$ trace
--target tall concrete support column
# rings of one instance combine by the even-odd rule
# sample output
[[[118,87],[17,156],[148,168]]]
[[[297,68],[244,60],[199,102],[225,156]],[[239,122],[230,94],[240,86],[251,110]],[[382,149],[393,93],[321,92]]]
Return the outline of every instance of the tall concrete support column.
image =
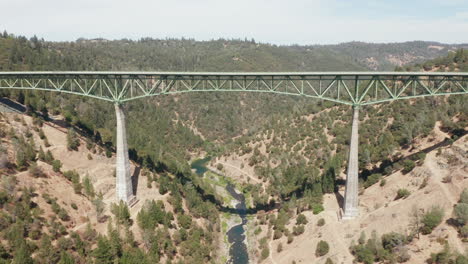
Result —
[[[133,194],[132,180],[131,179],[129,157],[127,141],[125,120],[125,116],[122,105],[116,103],[115,106],[117,129],[116,156],[116,188],[117,200],[120,201],[121,200],[128,204],[132,203],[135,198]]]
[[[359,138],[358,134],[359,114],[359,109],[358,105],[353,107],[353,112],[352,127],[350,144],[347,173],[345,192],[344,203],[344,210],[343,219],[352,219],[356,218],[359,214],[358,209],[358,152]]]

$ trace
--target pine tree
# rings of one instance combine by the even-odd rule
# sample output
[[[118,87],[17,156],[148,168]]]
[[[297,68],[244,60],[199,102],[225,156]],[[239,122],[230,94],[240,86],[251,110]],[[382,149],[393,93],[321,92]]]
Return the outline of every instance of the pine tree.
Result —
[[[67,135],[67,146],[68,150],[78,150],[78,148],[80,144],[80,142],[77,136],[76,131],[72,128],[68,130]]]
[[[43,234],[41,239],[39,243],[39,250],[37,254],[37,258],[43,263],[57,263],[60,257],[59,253],[57,251],[52,244],[50,238],[47,234]]]
[[[115,260],[122,256],[122,246],[121,239],[119,233],[116,229],[113,228],[112,223],[113,222],[109,221],[108,226],[108,233],[109,241],[111,249],[111,252]]]
[[[44,151],[42,147],[42,145],[39,150],[38,156],[39,160],[45,162],[46,160],[46,156]]]
[[[103,237],[104,236],[99,236],[98,240],[97,247],[93,252],[92,255],[94,256],[95,260],[95,264],[113,264],[114,260],[114,256],[113,255],[111,246],[107,238]]]
[[[55,159],[54,158],[50,150],[47,150],[45,157],[45,162],[50,163],[48,164],[53,163],[51,162]]]
[[[28,247],[25,241],[23,239],[23,241],[17,250],[15,251],[14,256],[12,263],[13,264],[32,264],[34,263],[32,258],[31,255],[32,253]]]
[[[75,264],[75,260],[73,258],[68,252],[64,251],[63,252],[62,250],[60,259],[58,263],[59,264]]]
[[[127,204],[126,204],[122,201],[120,201],[119,204],[112,204],[111,211],[114,215],[116,217],[117,223],[125,225],[130,225],[130,223],[131,223],[129,210]]]
[[[95,197],[95,193],[93,185],[88,175],[87,175],[83,178],[82,183],[84,190],[85,193],[88,198],[93,199]]]

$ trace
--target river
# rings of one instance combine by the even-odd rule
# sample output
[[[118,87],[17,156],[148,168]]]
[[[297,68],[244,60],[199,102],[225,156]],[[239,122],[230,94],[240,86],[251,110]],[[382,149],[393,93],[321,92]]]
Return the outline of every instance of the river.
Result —
[[[237,202],[235,209],[235,213],[241,218],[241,223],[230,228],[227,232],[228,241],[230,245],[229,252],[229,260],[226,262],[229,264],[245,264],[249,263],[248,251],[245,242],[246,236],[244,227],[247,223],[246,210],[245,198],[243,194],[236,191],[234,186],[230,183],[225,187],[228,194],[232,196]],[[191,164],[191,168],[194,169],[197,174],[201,176],[208,170],[206,163],[210,160],[210,156],[203,159],[199,159],[195,161]]]

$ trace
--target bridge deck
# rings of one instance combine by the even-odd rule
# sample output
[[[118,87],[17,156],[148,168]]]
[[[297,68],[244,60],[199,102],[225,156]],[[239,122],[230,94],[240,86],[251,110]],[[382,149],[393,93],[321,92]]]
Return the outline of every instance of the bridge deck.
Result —
[[[147,72],[143,71],[139,72],[115,71],[13,71],[11,72],[0,72],[0,75],[18,76],[23,75],[45,75],[88,75],[92,76],[101,75],[106,75],[139,76],[144,75],[169,76],[246,76],[338,76],[336,75],[343,76],[468,76],[468,72],[387,72],[350,72],[346,71],[342,72]]]

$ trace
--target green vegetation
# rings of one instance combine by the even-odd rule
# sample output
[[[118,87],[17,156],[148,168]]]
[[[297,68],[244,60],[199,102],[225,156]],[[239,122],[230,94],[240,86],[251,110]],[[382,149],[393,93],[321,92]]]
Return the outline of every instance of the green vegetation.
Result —
[[[329,246],[327,242],[322,240],[318,242],[315,253],[316,256],[319,257],[326,255],[329,251]]]
[[[396,200],[400,199],[404,199],[410,196],[410,191],[404,188],[402,188],[397,191],[396,199],[395,197]]]
[[[127,226],[130,226],[131,224],[130,213],[127,204],[126,204],[122,201],[121,201],[117,204],[113,203],[111,206],[111,210],[112,214],[114,214],[117,223],[120,224]]]
[[[396,261],[401,262],[407,262],[410,258],[406,244],[410,242],[405,236],[394,232],[388,234],[384,234],[381,238],[378,237],[376,232],[374,231],[371,236],[366,242],[364,233],[362,233],[358,245],[352,245],[350,249],[353,255],[355,255],[357,261],[362,262],[366,264],[371,264],[377,262],[388,262],[392,263]]]
[[[432,253],[431,256],[427,261],[428,264],[463,264],[468,263],[468,257],[467,255],[463,255],[456,253],[451,252],[448,242],[444,245],[444,249],[437,253]]]
[[[297,217],[296,221],[296,225],[304,225],[308,223],[307,219],[303,214],[299,214]]]
[[[468,188],[465,188],[461,194],[459,202],[456,205],[454,209],[454,218],[456,222],[455,223],[463,240],[466,241],[468,240]]]
[[[68,130],[67,135],[67,146],[68,150],[78,150],[78,148],[80,144],[80,142],[75,130],[72,128]]]
[[[444,216],[444,212],[442,208],[438,207],[432,207],[427,213],[423,215],[422,222],[423,226],[421,228],[421,232],[424,234],[430,234],[436,226],[437,227],[442,221]]]
[[[440,57],[432,60],[427,61],[422,64],[417,64],[412,68],[415,70],[420,70],[422,69],[426,71],[431,70],[442,71],[440,72],[449,71],[460,71],[464,72],[468,71],[468,51],[462,48],[455,51],[449,52],[447,56]],[[397,70],[401,70],[399,67]]]
[[[267,239],[287,237],[287,243],[291,243],[294,237],[303,233],[307,220],[301,212],[311,209],[315,215],[323,211],[322,194],[335,192],[341,183],[336,177],[345,169],[350,129],[351,112],[349,107],[326,102],[266,94],[225,94],[213,93],[150,98],[126,104],[128,122],[130,157],[148,172],[148,182],[166,196],[173,210],[169,212],[162,203],[151,201],[142,208],[135,220],[144,240],[138,248],[132,238],[122,237],[111,226],[107,235],[99,235],[89,226],[84,234],[70,233],[66,240],[57,241],[68,233],[63,223],[69,220],[67,212],[52,196],[43,196],[57,217],[47,224],[39,211],[31,201],[32,190],[15,193],[14,178],[1,176],[9,187],[0,193],[0,206],[5,207],[0,234],[5,243],[6,259],[22,263],[32,262],[31,255],[40,263],[93,263],[158,263],[163,259],[170,263],[215,263],[215,234],[220,231],[219,209],[223,200],[215,194],[212,182],[193,174],[188,163],[191,153],[202,151],[214,157],[233,154],[252,155],[242,165],[253,167],[255,174],[268,185],[264,188],[258,184],[244,184],[236,187],[252,198],[253,209],[266,210],[279,205],[278,216],[263,217],[274,228]],[[50,42],[4,34],[0,38],[0,70],[116,70],[221,71],[289,71],[364,70],[363,55],[386,54],[370,44],[351,43],[329,47],[278,46],[238,40],[219,40],[199,42],[192,40],[152,39],[104,41]],[[442,130],[456,137],[467,126],[466,99],[459,97],[417,99],[411,102],[400,101],[374,107],[363,107],[361,119],[359,164],[361,182],[366,188],[380,181],[382,187],[385,183],[384,177],[397,170],[410,171],[424,160],[423,156],[404,158],[397,154],[401,149],[408,148],[416,138],[426,136],[431,132],[436,120],[442,121]],[[80,143],[78,135],[86,141],[86,149],[111,156],[115,146],[115,122],[113,105],[91,99],[69,95],[13,90],[0,90],[0,94],[26,105],[29,113],[34,116],[39,136],[47,148],[49,143],[39,125],[50,113],[63,115],[70,129],[67,135],[67,148],[76,150]],[[29,170],[35,175],[36,159],[49,163],[58,174],[62,164],[53,157],[49,150],[37,149],[29,128],[27,134],[8,136],[14,144],[15,158],[12,162],[18,170]],[[396,235],[389,235],[358,246],[355,250],[358,259],[377,260],[405,259],[404,254],[394,251],[407,241]],[[94,204],[99,222],[105,222],[103,196],[95,192],[88,176],[81,178],[75,171],[62,173],[71,183],[76,193],[86,195]],[[122,232],[131,224],[128,208],[121,204],[113,204],[110,209]],[[389,44],[398,53],[404,47],[434,57],[443,53],[425,53],[422,43]],[[450,54],[446,62],[465,63],[465,51],[457,51],[454,55]],[[259,250],[263,259],[270,255],[266,238],[262,238]],[[431,231],[438,217],[428,216],[421,227]],[[45,237],[33,224],[39,222],[51,237]],[[457,221],[463,218],[463,205],[456,214]],[[287,227],[297,214],[296,225],[292,229]],[[204,140],[193,132],[192,125],[203,135]],[[23,119],[18,119],[19,123],[28,128]],[[0,135],[7,136],[8,131],[0,131]],[[195,221],[202,217],[207,221]],[[202,226],[198,222],[209,223]]]
[[[60,170],[62,166],[62,164],[60,160],[53,160],[52,163],[53,171],[56,172],[60,172]]]
[[[325,219],[321,218],[320,218],[317,223],[317,226],[324,226],[325,224]]]

